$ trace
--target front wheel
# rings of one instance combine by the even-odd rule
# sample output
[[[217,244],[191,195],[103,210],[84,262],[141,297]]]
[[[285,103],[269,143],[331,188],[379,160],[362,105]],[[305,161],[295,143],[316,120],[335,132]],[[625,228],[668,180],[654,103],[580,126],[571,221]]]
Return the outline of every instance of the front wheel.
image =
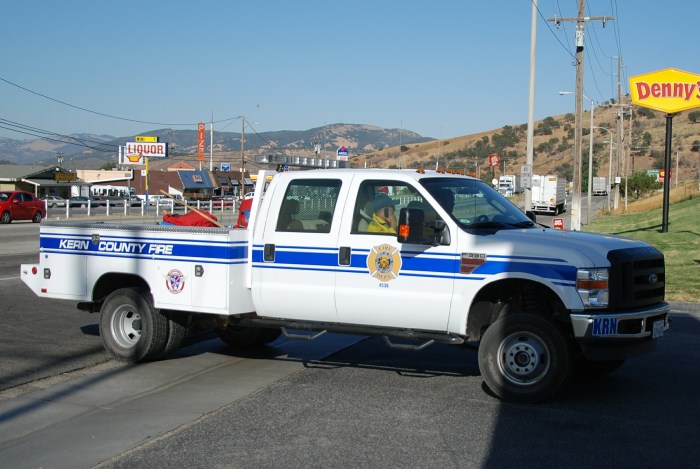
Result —
[[[131,288],[124,288],[115,291],[108,296],[102,305],[100,321],[100,335],[105,348],[116,360],[133,363],[147,361],[157,358],[161,355],[165,348],[168,337],[168,321],[159,311],[155,310],[149,293],[143,289]]]
[[[544,318],[530,314],[512,314],[499,319],[487,328],[482,338],[478,353],[479,366],[483,377],[487,385],[496,396],[504,400],[522,402],[541,402],[553,396],[565,382],[569,373],[569,351],[564,337],[556,326]]]

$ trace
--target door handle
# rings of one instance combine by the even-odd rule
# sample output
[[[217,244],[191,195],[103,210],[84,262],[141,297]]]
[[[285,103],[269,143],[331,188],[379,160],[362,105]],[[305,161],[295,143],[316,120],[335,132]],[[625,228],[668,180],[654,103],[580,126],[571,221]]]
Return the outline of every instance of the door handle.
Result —
[[[273,244],[265,244],[264,247],[264,256],[263,258],[265,262],[274,262],[275,258],[275,245]]]
[[[338,261],[339,265],[350,265],[351,263],[351,247],[340,247]]]

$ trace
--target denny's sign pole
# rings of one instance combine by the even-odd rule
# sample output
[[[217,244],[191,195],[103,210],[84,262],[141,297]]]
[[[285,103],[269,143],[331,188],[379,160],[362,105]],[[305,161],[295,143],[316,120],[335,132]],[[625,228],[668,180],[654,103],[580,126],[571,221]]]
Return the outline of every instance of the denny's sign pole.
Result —
[[[634,76],[629,79],[632,101],[636,105],[661,111],[666,113],[666,132],[664,169],[666,175],[670,175],[671,162],[672,120],[675,113],[700,107],[700,76],[676,69],[666,69],[646,74]],[[664,177],[662,232],[668,232],[670,181],[671,177]]]

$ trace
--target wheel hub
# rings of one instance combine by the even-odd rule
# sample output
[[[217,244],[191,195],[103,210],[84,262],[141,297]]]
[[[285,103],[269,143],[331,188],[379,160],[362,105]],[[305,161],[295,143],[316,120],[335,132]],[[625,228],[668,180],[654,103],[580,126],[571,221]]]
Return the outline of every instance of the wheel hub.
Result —
[[[547,347],[537,335],[519,333],[511,335],[502,341],[499,352],[499,366],[503,375],[510,381],[517,384],[533,384],[541,380],[546,374],[549,368],[548,351]]]

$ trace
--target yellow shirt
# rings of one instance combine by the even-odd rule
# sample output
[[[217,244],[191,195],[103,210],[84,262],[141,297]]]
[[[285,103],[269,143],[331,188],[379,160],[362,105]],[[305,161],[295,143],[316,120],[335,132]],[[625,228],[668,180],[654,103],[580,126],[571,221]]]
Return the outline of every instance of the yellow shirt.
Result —
[[[395,234],[396,232],[388,223],[388,222],[380,218],[374,213],[372,219],[368,226],[368,232],[377,233],[390,233]]]

